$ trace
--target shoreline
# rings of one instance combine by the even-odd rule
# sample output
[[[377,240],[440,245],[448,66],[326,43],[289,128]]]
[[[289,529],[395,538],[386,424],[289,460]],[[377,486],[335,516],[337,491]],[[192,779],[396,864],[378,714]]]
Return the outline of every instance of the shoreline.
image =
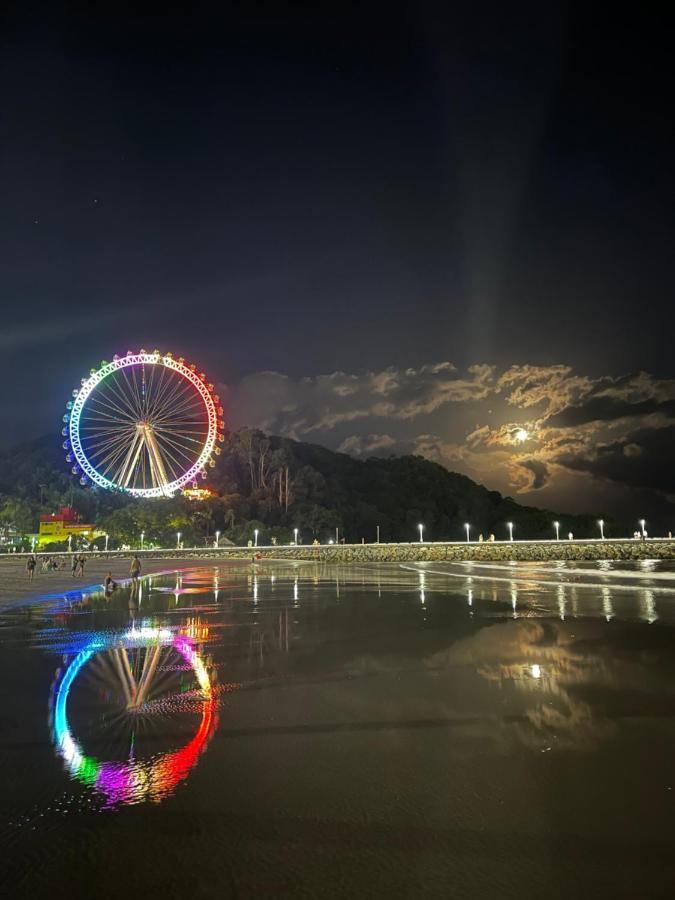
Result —
[[[518,562],[595,561],[626,562],[675,559],[675,541],[664,539],[652,539],[641,541],[627,539],[619,541],[522,541],[506,542],[322,545],[210,548],[194,548],[182,550],[106,551],[85,552],[86,564],[84,577],[72,577],[69,567],[55,572],[41,573],[38,566],[33,581],[28,580],[24,564],[29,554],[0,554],[0,609],[28,600],[60,596],[71,591],[88,591],[102,585],[109,570],[116,581],[122,583],[129,579],[130,562],[136,551],[141,560],[143,576],[219,563],[251,563],[254,554],[259,555],[260,561],[295,563],[305,562],[339,564],[393,563],[458,561],[475,562]],[[70,558],[72,554],[54,553],[38,555]]]

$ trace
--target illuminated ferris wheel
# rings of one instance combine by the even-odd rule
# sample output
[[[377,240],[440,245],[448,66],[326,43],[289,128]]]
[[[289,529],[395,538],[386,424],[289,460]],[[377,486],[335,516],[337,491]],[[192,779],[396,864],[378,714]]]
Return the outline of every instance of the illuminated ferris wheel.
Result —
[[[175,360],[171,353],[149,352],[142,349],[137,353],[130,351],[124,357],[114,356],[112,362],[102,362],[73,392],[73,399],[68,402],[62,431],[67,460],[74,475],[79,475],[81,484],[89,482],[107,489],[118,489],[140,497],[168,496],[206,476],[208,467],[215,465],[212,455],[221,453],[217,443],[223,441],[223,411],[213,385],[206,382],[205,375],[181,358]]]

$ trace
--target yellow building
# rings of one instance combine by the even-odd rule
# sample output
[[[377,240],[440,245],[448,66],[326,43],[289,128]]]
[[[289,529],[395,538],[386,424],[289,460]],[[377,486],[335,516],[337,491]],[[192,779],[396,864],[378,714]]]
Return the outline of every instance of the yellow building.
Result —
[[[92,524],[79,523],[76,511],[68,507],[60,508],[60,512],[41,516],[39,525],[38,542],[40,546],[51,543],[67,542],[70,536],[80,536],[89,541],[103,533]]]

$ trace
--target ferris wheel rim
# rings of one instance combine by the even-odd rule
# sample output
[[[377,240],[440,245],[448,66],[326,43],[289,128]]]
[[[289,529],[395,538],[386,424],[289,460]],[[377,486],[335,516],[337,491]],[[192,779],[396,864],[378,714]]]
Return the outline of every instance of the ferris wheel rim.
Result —
[[[67,429],[71,450],[79,467],[93,483],[106,489],[119,489],[137,497],[159,497],[171,495],[195,480],[205,469],[211,458],[218,435],[218,422],[219,412],[209,389],[201,376],[181,359],[177,360],[170,354],[139,352],[116,358],[90,373],[89,378],[84,379],[72,403]],[[80,432],[80,421],[87,400],[106,377],[114,372],[137,365],[162,365],[186,379],[196,390],[205,406],[207,430],[202,449],[196,461],[179,476],[158,486],[141,488],[122,486],[99,472],[87,456]]]

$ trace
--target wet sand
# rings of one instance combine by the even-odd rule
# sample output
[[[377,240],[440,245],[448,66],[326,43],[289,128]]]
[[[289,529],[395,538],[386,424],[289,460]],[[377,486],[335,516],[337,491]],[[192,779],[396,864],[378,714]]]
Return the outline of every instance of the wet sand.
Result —
[[[675,568],[670,562],[631,566],[442,564],[337,566],[296,562],[208,563],[142,579],[135,594],[123,587],[110,598],[81,590],[9,606],[0,615],[0,797],[0,889],[10,898],[116,898],[120,895],[205,898],[287,897],[490,898],[513,900],[670,897],[675,879]],[[144,696],[137,704],[129,694],[132,682]]]
[[[102,585],[108,572],[111,571],[114,579],[121,585],[128,580],[132,555],[123,558],[113,557],[107,559],[87,558],[84,576],[72,577],[69,560],[66,567],[53,572],[41,573],[39,562],[32,582],[28,579],[25,566],[25,555],[16,559],[8,555],[0,558],[0,609],[15,601],[21,601],[49,594],[60,594],[75,590],[88,590]],[[195,560],[182,558],[168,559],[143,558],[142,563],[143,575],[169,571],[195,565]]]

